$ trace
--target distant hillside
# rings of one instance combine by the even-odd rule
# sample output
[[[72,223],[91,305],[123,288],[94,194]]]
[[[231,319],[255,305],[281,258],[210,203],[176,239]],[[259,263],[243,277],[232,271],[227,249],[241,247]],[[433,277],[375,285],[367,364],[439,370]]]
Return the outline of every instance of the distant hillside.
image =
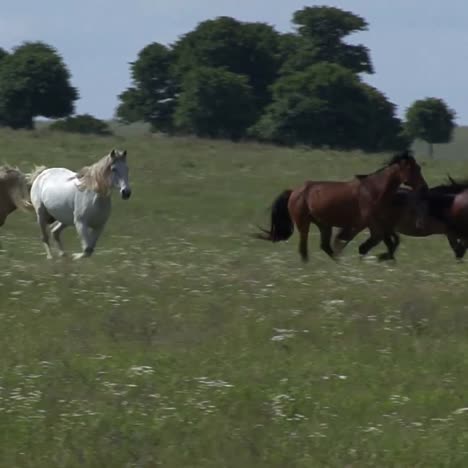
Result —
[[[434,155],[435,159],[468,159],[468,126],[460,126],[455,131],[454,139],[451,143],[447,144],[434,145]],[[428,144],[422,141],[418,141],[412,146],[418,156],[428,156]]]
[[[455,135],[453,141],[447,144],[434,145],[434,153],[435,159],[468,159],[468,126],[460,126],[455,131]],[[113,120],[107,121],[114,134],[118,136],[128,137],[142,135],[149,133],[150,131],[149,125],[142,122],[129,125],[120,124]],[[422,141],[416,141],[412,148],[420,158],[428,155],[428,148],[426,143]],[[38,120],[36,123],[36,129],[43,129],[48,127],[51,121],[45,120]]]

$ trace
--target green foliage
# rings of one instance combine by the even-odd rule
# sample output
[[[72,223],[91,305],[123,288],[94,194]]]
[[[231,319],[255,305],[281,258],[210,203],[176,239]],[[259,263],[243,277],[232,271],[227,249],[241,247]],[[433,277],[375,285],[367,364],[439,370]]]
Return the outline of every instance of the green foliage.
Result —
[[[172,62],[172,53],[170,49],[158,43],[152,43],[141,50],[136,61],[131,64],[131,72],[134,85],[118,96],[121,101],[117,109],[117,117],[126,124],[142,120],[151,124],[153,130],[166,131],[172,131],[172,118],[175,102],[175,94],[177,87],[175,80],[171,76],[170,69]]]
[[[396,115],[396,106],[387,99],[385,95],[375,88],[362,82],[360,86],[364,93],[367,101],[364,105],[363,115],[365,120],[365,127],[362,136],[361,148],[370,151],[377,151],[400,150],[408,147],[410,142],[406,135],[401,121]]]
[[[237,138],[248,136],[262,140],[286,144],[302,143],[317,146],[322,145],[339,148],[359,148],[369,151],[383,151],[407,146],[416,133],[421,136],[420,126],[415,131],[411,123],[403,133],[401,121],[396,116],[395,106],[379,90],[362,83],[359,73],[374,73],[369,51],[364,45],[356,45],[345,42],[350,34],[367,30],[368,24],[361,16],[335,7],[317,6],[304,8],[294,13],[293,20],[296,30],[292,33],[281,34],[267,24],[242,22],[230,17],[220,17],[202,22],[170,47],[155,43],[144,48],[132,66],[133,85],[121,94],[117,115],[125,123],[140,121],[149,122],[153,130],[168,132],[183,131],[205,136]],[[451,127],[447,125],[439,135],[430,130],[436,141],[443,141]]]
[[[65,118],[64,120],[60,120],[53,123],[48,127],[52,130],[72,133],[91,134],[105,136],[110,136],[112,133],[107,123],[88,114],[83,114]]]
[[[416,101],[406,110],[406,120],[405,129],[408,136],[413,140],[418,138],[427,142],[430,144],[430,151],[432,155],[432,143],[446,143],[451,140],[455,126],[456,126],[454,121],[456,114],[442,99],[436,98],[428,98]]]
[[[266,140],[286,142],[313,141],[318,145],[322,141],[330,142],[333,138],[321,135],[319,127],[315,136],[308,135],[310,119],[321,120],[329,125],[342,124],[351,110],[344,111],[341,105],[341,117],[337,116],[338,103],[332,92],[327,96],[319,96],[320,105],[307,99],[298,106],[294,98],[279,98],[284,83],[278,80],[280,73],[287,74],[302,72],[322,62],[335,63],[349,70],[349,80],[356,81],[350,73],[373,72],[367,48],[363,46],[346,44],[343,39],[350,34],[368,28],[365,20],[352,13],[329,7],[307,7],[295,13],[293,20],[298,33],[282,35],[265,23],[245,23],[229,17],[221,17],[203,22],[176,42],[171,48],[155,43],[144,48],[132,66],[133,85],[120,95],[120,104],[117,110],[118,119],[128,123],[140,120],[151,123],[153,130],[193,132],[197,135],[236,138],[244,137],[247,128],[256,123],[250,134]],[[356,117],[343,128],[334,128],[342,133],[338,146],[356,147],[357,141],[369,148],[392,146],[387,135],[381,142],[377,136],[382,133],[383,121],[390,125],[389,135],[400,124],[393,116],[393,107],[373,92],[361,88],[361,101],[379,101],[380,107],[375,113],[375,129],[366,142],[356,127],[357,120],[368,120],[367,116]],[[275,100],[282,100],[272,105],[272,90],[276,90]],[[363,103],[360,112],[371,112]],[[278,120],[273,114],[285,115]],[[265,108],[270,105],[269,111],[265,113]],[[327,109],[328,115],[321,115]]]
[[[188,107],[186,100],[178,106],[179,97],[188,95],[181,93],[183,87],[187,88],[187,83],[194,80],[188,75],[196,75],[201,79],[198,69],[202,67],[215,68],[244,76],[252,90],[253,103],[257,118],[271,98],[269,87],[275,81],[280,64],[279,51],[279,35],[271,26],[261,23],[243,23],[231,18],[223,17],[201,23],[191,32],[182,37],[172,48],[156,43],[150,44],[140,52],[136,61],[131,64],[133,85],[119,96],[120,102],[117,112],[118,119],[127,123],[142,120],[151,124],[153,130],[172,132],[174,128],[174,114],[176,106]],[[235,126],[228,134],[237,135],[239,124]],[[214,132],[217,134],[226,133],[224,128]],[[178,112],[178,127],[181,123],[180,111]],[[249,101],[249,113],[252,106]],[[182,119],[187,127],[187,120]],[[246,118],[250,123],[250,115]]]
[[[174,51],[176,58],[175,69],[178,76],[183,78],[185,74],[200,66],[225,69],[233,73],[240,74],[246,76],[253,91],[259,113],[270,100],[269,87],[276,79],[280,65],[279,49],[280,45],[280,35],[269,25],[262,23],[244,23],[229,17],[221,17],[216,19],[202,22],[195,29],[184,36],[175,44]]]
[[[0,62],[9,55],[7,51],[0,47]]]
[[[298,34],[288,34],[283,39],[283,50],[287,51],[284,64],[282,69],[283,73],[303,71],[311,65],[321,62],[336,63],[356,73],[374,73],[368,49],[362,45],[353,45],[343,42],[344,38],[350,34],[367,29],[367,22],[358,15],[333,7],[317,6],[319,7],[307,7],[294,13],[292,22],[296,25]]]
[[[54,48],[41,42],[29,42],[18,47],[10,54],[2,58],[0,65],[0,118],[5,125],[15,128],[32,128],[34,117],[41,116],[52,118],[58,118],[66,116],[72,113],[74,108],[74,101],[78,99],[78,92],[70,83],[70,74],[62,59]]]
[[[246,77],[218,68],[200,67],[188,73],[183,83],[181,95],[178,101],[175,117],[176,126],[181,130],[201,136],[230,138],[235,140],[240,138],[254,121],[255,117],[255,109],[252,90]]]
[[[395,108],[383,95],[373,88],[362,83],[358,77],[348,69],[335,64],[322,63],[311,67],[305,71],[286,75],[277,81],[273,87],[274,100],[262,118],[251,130],[251,134],[260,139],[290,145],[301,143],[316,146],[324,145],[335,148],[362,148],[368,150],[381,150],[399,147],[398,135],[402,128],[394,114]]]

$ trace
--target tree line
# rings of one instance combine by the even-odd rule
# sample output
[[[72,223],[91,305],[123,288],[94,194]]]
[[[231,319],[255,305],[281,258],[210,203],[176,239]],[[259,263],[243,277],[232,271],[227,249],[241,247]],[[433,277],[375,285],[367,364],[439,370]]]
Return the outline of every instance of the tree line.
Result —
[[[397,117],[395,105],[381,92],[363,81],[362,75],[375,73],[368,48],[361,44],[350,44],[345,41],[350,34],[366,30],[368,25],[364,18],[338,7],[304,7],[292,16],[294,32],[280,33],[268,24],[259,22],[242,22],[230,17],[222,17],[205,21],[170,45],[151,43],[140,51],[135,61],[130,64],[132,85],[118,96],[117,118],[126,123],[141,121],[149,123],[152,130],[172,134],[190,134],[208,138],[249,139],[287,145],[299,144],[340,149],[362,149],[366,151],[382,151],[403,148],[415,138],[421,138],[431,144],[450,141],[454,127],[455,113],[441,99],[429,98],[417,101],[407,110],[404,122]],[[56,50],[44,43],[25,43],[9,53],[0,48],[0,125],[16,128],[33,128],[35,116],[60,118],[72,115],[79,92],[70,83],[69,71]],[[62,127],[84,128],[91,115],[81,119],[77,124],[71,116]]]

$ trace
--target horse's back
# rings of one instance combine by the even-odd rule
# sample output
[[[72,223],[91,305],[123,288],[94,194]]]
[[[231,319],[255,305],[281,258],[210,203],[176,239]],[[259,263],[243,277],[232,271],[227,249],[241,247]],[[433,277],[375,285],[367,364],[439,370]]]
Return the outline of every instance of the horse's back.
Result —
[[[303,192],[307,206],[311,216],[318,221],[333,226],[342,226],[353,225],[359,216],[359,202],[358,198],[359,190],[359,181],[355,179],[353,180],[344,182],[340,181],[307,181],[302,187]]]
[[[76,173],[66,168],[50,168],[43,171],[34,181],[31,188],[31,201],[37,211],[41,207],[45,208],[50,217],[63,223],[68,225],[73,223],[73,216],[75,196],[77,190],[76,181]]]

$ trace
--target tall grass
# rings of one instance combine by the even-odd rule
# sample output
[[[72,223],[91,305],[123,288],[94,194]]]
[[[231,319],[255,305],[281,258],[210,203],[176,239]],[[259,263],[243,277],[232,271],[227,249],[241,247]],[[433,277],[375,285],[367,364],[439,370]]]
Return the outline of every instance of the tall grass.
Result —
[[[3,250],[0,255],[0,314],[2,329],[0,344],[0,466],[11,467],[171,467],[466,466],[468,433],[468,315],[466,263],[456,263],[445,238],[404,239],[396,263],[381,265],[372,258],[360,261],[355,241],[336,264],[318,250],[318,233],[311,232],[311,262],[304,266],[299,260],[296,235],[290,242],[274,245],[254,240],[247,235],[267,220],[266,208],[282,189],[300,184],[305,178],[345,178],[380,167],[382,156],[285,149],[264,146],[137,135],[103,138],[81,137],[40,132],[2,132],[2,159],[27,170],[33,163],[78,168],[102,156],[113,147],[128,148],[134,196],[128,201],[114,200],[114,211],[94,257],[84,262],[46,261],[33,215],[14,213],[1,231]],[[463,162],[424,161],[423,172],[430,183],[442,182],[446,172],[463,175]],[[67,251],[79,248],[73,231],[64,234]]]

